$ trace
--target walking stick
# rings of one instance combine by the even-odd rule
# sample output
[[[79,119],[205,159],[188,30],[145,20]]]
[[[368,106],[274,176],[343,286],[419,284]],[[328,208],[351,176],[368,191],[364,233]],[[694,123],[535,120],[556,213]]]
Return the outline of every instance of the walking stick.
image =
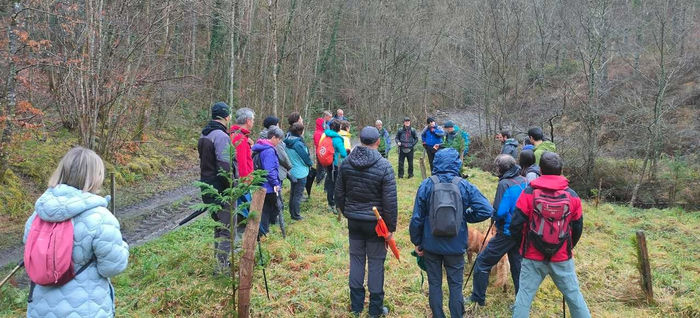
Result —
[[[24,266],[24,260],[21,260],[18,264],[0,283],[0,289],[20,268]]]
[[[466,287],[469,280],[472,275],[476,262],[476,258],[474,262],[472,265],[466,281],[465,282],[464,287]],[[494,223],[494,221],[492,220],[484,238],[481,245],[483,247],[492,227]],[[478,255],[477,253],[477,257],[478,259]]]
[[[566,308],[565,297],[562,292],[562,296],[563,312],[563,317],[566,318]]]
[[[277,201],[277,205],[279,210],[278,217],[280,223],[280,227],[283,237],[283,239],[286,239],[286,231],[284,218],[283,213],[283,207],[281,195],[280,196],[281,188],[279,192],[276,191]]]
[[[260,257],[260,266],[261,264],[263,274],[266,292],[268,300],[270,300],[269,290],[268,285],[264,263],[263,256],[261,248],[261,241],[259,235],[257,241],[258,241],[258,245]]]

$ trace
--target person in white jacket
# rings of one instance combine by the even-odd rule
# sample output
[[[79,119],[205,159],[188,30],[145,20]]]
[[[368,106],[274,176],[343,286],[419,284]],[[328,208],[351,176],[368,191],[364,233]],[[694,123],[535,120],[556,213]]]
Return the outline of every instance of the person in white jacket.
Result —
[[[70,150],[62,159],[49,181],[48,188],[35,204],[35,211],[26,222],[24,238],[25,244],[34,219],[38,217],[47,222],[59,222],[72,219],[74,229],[72,261],[76,271],[88,264],[84,271],[66,284],[59,286],[47,286],[35,285],[30,292],[27,310],[27,317],[76,317],[91,318],[114,317],[115,313],[114,300],[114,290],[108,278],[118,275],[126,269],[129,256],[128,244],[123,241],[118,221],[107,208],[109,198],[102,197],[97,194],[104,180],[104,164],[98,155],[91,150],[79,147]]]

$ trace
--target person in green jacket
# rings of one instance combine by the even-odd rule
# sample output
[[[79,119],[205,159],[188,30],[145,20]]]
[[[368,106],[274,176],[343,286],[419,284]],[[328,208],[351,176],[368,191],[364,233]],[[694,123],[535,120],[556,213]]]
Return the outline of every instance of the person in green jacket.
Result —
[[[552,142],[544,139],[544,134],[541,127],[533,127],[528,130],[528,136],[531,142],[535,146],[534,151],[536,164],[539,165],[541,156],[545,151],[556,153],[556,145]]]
[[[341,120],[333,119],[329,125],[329,129],[326,129],[324,134],[326,138],[333,138],[334,157],[333,164],[326,167],[326,177],[325,188],[327,196],[328,206],[330,212],[337,213],[335,206],[334,195],[335,184],[338,174],[338,169],[342,160],[347,156],[347,152],[345,148],[344,141],[339,133],[341,124]]]

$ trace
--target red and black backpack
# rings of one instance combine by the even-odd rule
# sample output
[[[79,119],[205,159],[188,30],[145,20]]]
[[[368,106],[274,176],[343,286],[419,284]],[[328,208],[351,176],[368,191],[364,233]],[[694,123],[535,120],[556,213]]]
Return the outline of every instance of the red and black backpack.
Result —
[[[568,257],[571,258],[571,251],[573,247],[570,223],[572,222],[571,199],[571,194],[565,190],[558,190],[554,191],[539,189],[534,189],[533,194],[534,199],[533,212],[528,223],[523,254],[524,255],[531,241],[534,247],[544,255],[544,261],[549,262],[558,252],[564,244],[567,244],[567,249]]]

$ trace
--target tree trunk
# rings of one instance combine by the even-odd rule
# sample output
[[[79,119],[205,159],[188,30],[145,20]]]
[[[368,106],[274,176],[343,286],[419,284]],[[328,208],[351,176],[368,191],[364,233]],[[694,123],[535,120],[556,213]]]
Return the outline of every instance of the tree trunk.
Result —
[[[635,204],[637,199],[638,194],[640,187],[643,182],[644,177],[648,164],[650,156],[651,146],[651,140],[650,140],[647,145],[646,153],[641,172],[640,173],[639,178],[633,189],[632,195],[629,203],[630,207],[634,207]]]
[[[276,116],[278,115],[278,65],[279,61],[277,45],[277,39],[276,22],[273,13],[276,14],[277,0],[268,0],[268,23],[270,24],[270,28],[271,34],[270,34],[273,53],[273,66],[272,70],[273,86],[273,115]]]
[[[13,132],[13,122],[15,114],[15,108],[17,103],[16,98],[16,68],[14,60],[14,56],[17,52],[18,48],[18,39],[15,31],[17,27],[17,17],[22,9],[20,2],[15,2],[12,6],[12,13],[10,17],[10,22],[7,29],[8,35],[8,66],[6,104],[5,109],[0,108],[0,118],[4,117],[5,125],[0,138],[0,183],[4,182],[6,170],[9,169],[8,159],[11,140]]]
[[[231,17],[230,45],[230,53],[229,76],[229,107],[235,108],[234,98],[235,86],[235,78],[236,50],[236,33],[237,35],[236,18],[238,5],[238,1],[234,0],[232,4]]]

